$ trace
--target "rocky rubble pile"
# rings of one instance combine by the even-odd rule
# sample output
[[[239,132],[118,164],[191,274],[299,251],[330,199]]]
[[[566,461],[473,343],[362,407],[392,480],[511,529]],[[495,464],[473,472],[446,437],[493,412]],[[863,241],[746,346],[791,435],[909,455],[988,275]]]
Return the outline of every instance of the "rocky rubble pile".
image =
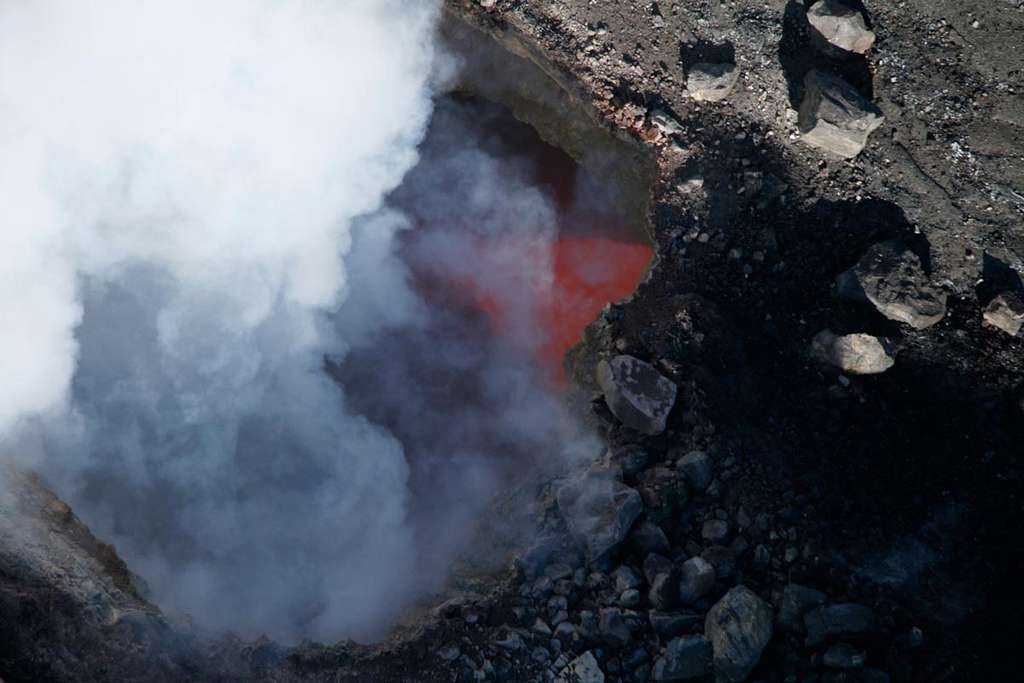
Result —
[[[518,556],[515,594],[507,609],[482,631],[483,638],[449,642],[434,655],[461,666],[461,681],[555,681],[562,683],[621,681],[714,681],[736,683],[754,678],[761,662],[770,657],[772,669],[811,675],[815,681],[889,681],[888,675],[878,668],[876,641],[893,626],[882,627],[873,607],[792,582],[790,577],[815,558],[810,538],[802,547],[800,525],[776,526],[780,519],[767,511],[754,515],[738,503],[734,486],[742,466],[734,456],[718,457],[702,450],[666,449],[639,431],[615,423],[616,437],[634,435],[631,441],[616,445],[585,470],[556,483],[541,540]],[[446,610],[449,621],[482,620],[478,609],[467,604]],[[620,363],[641,364],[654,386],[669,381],[651,365],[632,357]]]

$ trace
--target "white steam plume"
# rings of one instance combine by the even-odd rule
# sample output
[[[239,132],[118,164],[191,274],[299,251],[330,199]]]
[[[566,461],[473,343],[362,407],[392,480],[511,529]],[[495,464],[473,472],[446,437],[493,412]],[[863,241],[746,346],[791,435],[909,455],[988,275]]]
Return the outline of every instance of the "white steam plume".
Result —
[[[106,0],[38,0],[0,3],[0,308],[0,434],[5,450],[34,451],[36,464],[71,502],[84,505],[87,521],[118,542],[158,595],[212,627],[234,626],[285,638],[374,635],[409,598],[415,559],[406,518],[407,465],[397,439],[349,410],[342,395],[321,370],[324,351],[344,352],[321,313],[343,302],[353,220],[375,211],[412,165],[431,108],[429,87],[440,61],[432,40],[437,7],[425,0]],[[398,274],[380,280],[395,289],[392,316],[414,316],[416,306]],[[365,226],[384,245],[403,222],[385,212]]]

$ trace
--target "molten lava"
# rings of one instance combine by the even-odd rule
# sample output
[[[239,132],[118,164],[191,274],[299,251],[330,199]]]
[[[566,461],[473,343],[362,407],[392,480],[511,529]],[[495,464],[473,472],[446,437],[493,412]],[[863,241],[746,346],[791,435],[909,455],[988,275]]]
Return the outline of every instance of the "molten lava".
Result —
[[[561,383],[565,380],[562,360],[566,352],[580,340],[584,328],[595,319],[605,304],[617,301],[629,295],[636,287],[652,256],[652,248],[646,244],[625,242],[603,237],[566,237],[557,239],[553,245],[553,280],[549,297],[541,301],[540,319],[545,329],[547,339],[540,352],[538,360],[545,365],[550,377]]]
[[[536,148],[530,149],[537,181],[551,193],[558,211],[558,231],[553,240],[539,243],[534,235],[531,242],[510,245],[517,237],[506,235],[477,244],[483,273],[506,267],[495,254],[517,253],[527,255],[515,274],[505,279],[509,287],[518,291],[495,295],[478,281],[465,282],[478,307],[488,313],[498,334],[508,337],[531,352],[546,378],[560,386],[566,381],[563,359],[567,351],[579,341],[586,326],[594,320],[607,303],[619,301],[634,291],[653,256],[653,250],[637,228],[614,216],[580,211],[578,166],[568,156],[538,140]],[[529,308],[525,314],[538,329],[523,330],[523,300]]]
[[[621,300],[635,290],[654,253],[639,227],[623,217],[615,204],[616,190],[590,174],[565,153],[543,142],[534,130],[505,113],[499,114],[476,102],[468,105],[479,107],[475,117],[486,122],[486,144],[480,143],[490,153],[507,158],[511,184],[522,183],[540,192],[524,193],[521,184],[509,190],[517,201],[544,202],[544,208],[509,202],[525,212],[520,223],[506,214],[492,224],[474,225],[471,217],[460,227],[461,217],[426,218],[410,239],[421,247],[412,249],[410,260],[419,290],[426,299],[466,318],[468,334],[490,334],[533,359],[541,377],[557,386],[566,382],[563,360],[566,352],[580,340],[585,327],[595,319],[606,304]],[[454,173],[449,181],[456,189],[453,196],[472,205],[469,214],[487,223],[488,215],[472,204],[495,190],[484,182],[479,194],[460,186],[466,179]]]

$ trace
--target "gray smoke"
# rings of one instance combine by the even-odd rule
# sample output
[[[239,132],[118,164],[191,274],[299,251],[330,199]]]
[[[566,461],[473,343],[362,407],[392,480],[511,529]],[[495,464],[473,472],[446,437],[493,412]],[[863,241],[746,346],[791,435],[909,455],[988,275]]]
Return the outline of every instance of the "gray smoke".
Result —
[[[436,2],[394,0],[169,2],[154,0],[96,3],[42,0],[0,4],[0,199],[7,210],[0,236],[0,316],[6,327],[0,342],[0,437],[4,450],[37,469],[101,537],[114,543],[162,606],[191,614],[204,627],[291,639],[377,638],[410,603],[441,586],[452,558],[467,547],[475,520],[497,488],[532,460],[557,457],[565,438],[558,401],[524,362],[539,337],[517,270],[527,263],[542,284],[546,243],[556,226],[551,203],[514,160],[501,162],[487,150],[478,128],[448,111],[434,122],[427,158],[389,202],[387,198],[415,163],[431,112],[434,85],[450,76],[451,64],[435,43]],[[514,312],[516,334],[495,340],[489,320],[451,284],[471,280]],[[531,236],[483,259],[465,236],[513,230]]]

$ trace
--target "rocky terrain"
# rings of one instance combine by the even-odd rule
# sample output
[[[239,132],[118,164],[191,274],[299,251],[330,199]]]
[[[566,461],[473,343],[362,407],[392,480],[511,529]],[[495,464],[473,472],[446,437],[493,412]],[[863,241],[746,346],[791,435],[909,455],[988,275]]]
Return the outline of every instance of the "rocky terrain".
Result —
[[[1022,561],[1020,445],[1024,436],[1024,284],[1024,50],[1024,3],[1013,0],[891,3],[763,1],[448,0],[447,32],[457,40],[494,41],[525,74],[487,94],[586,165],[595,146],[607,151],[627,203],[646,217],[657,260],[633,298],[606,308],[565,362],[575,383],[571,398],[608,445],[603,458],[581,470],[541,474],[495,504],[531,510],[540,531],[495,571],[456,568],[449,593],[410,618],[381,646],[306,643],[296,648],[199,633],[145,602],[139,580],[28,474],[11,475],[0,503],[0,676],[7,680],[638,681],[1011,681],[1021,617],[1012,605]]]

